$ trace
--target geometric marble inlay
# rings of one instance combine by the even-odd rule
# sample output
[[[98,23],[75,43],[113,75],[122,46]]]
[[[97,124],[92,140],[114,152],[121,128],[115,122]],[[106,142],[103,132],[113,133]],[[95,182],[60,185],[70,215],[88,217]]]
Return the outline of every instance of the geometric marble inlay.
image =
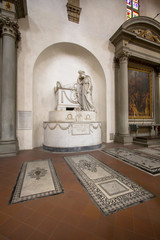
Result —
[[[98,207],[104,215],[108,215],[119,210],[126,208],[133,205],[138,204],[151,198],[155,196],[154,195],[124,176],[114,170],[91,155],[89,154],[83,154],[79,155],[75,155],[64,157],[64,158],[80,182],[85,188]]]
[[[131,191],[132,191],[132,190],[128,188],[117,180],[112,180],[110,181],[98,184],[106,193],[108,196],[109,197],[114,197],[120,195],[124,194],[122,193],[127,193]]]

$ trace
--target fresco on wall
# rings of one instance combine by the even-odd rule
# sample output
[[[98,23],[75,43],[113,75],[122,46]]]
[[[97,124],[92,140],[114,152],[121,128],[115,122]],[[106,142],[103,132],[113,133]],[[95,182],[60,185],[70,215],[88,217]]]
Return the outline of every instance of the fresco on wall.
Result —
[[[152,118],[152,85],[151,72],[147,71],[130,68],[129,67],[128,74],[128,81],[129,101],[129,118],[132,119],[145,119]]]

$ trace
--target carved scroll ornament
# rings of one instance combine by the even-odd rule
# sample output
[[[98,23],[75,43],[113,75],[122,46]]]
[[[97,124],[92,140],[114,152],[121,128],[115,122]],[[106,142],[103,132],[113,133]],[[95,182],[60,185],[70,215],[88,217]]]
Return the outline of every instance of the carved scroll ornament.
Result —
[[[13,35],[11,36],[15,37],[16,41],[19,41],[21,37],[20,36],[19,27],[16,21],[12,21],[7,17],[0,17],[0,30],[2,33],[3,34]]]
[[[127,62],[130,54],[129,53],[128,51],[124,51],[120,53],[117,57],[118,58],[120,62]]]
[[[145,29],[135,29],[131,31],[136,34],[137,34],[137,35],[142,37],[153,42],[155,42],[159,44],[160,44],[160,39],[157,35],[153,34],[151,30],[149,29],[143,30]]]

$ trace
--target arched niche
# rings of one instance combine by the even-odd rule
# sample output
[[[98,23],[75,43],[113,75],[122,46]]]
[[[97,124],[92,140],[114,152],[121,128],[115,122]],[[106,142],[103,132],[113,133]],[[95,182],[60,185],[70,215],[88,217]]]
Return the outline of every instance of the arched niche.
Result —
[[[34,66],[33,77],[33,146],[36,147],[42,146],[43,142],[43,121],[48,121],[48,115],[49,111],[55,110],[56,106],[56,102],[55,98],[54,89],[57,81],[61,82],[62,86],[64,84],[76,83],[78,76],[78,70],[83,70],[91,77],[93,86],[93,101],[97,111],[97,121],[102,121],[102,140],[105,141],[106,109],[106,82],[104,73],[101,65],[95,56],[89,51],[83,47],[79,45],[71,43],[65,42],[60,42],[52,45],[45,49],[38,57],[36,61]]]
[[[132,137],[142,136],[143,135],[149,136],[155,135],[155,131],[153,131],[160,123],[160,23],[153,19],[148,17],[141,16],[141,17],[132,18],[123,23],[110,39],[115,47],[115,84],[116,106],[116,130],[115,141],[125,143],[132,143]],[[135,73],[144,76],[149,85],[148,90],[149,101],[145,95],[145,101],[149,102],[148,107],[149,111],[139,110],[136,105],[135,100],[131,105],[129,94],[130,74]],[[130,110],[133,105],[135,108],[134,115]],[[139,90],[139,96],[144,92]]]

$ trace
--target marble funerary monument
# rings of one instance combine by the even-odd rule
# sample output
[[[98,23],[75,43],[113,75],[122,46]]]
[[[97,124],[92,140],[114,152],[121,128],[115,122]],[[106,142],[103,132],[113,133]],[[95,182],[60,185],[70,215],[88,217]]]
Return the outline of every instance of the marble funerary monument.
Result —
[[[50,151],[64,152],[73,151],[79,151],[95,149],[100,148],[102,143],[101,136],[101,123],[96,121],[96,112],[95,108],[93,104],[92,95],[92,91],[93,87],[92,84],[91,79],[85,72],[80,70],[78,71],[79,75],[76,83],[69,85],[62,86],[62,84],[58,81],[54,90],[56,95],[57,106],[55,111],[49,112],[49,121],[43,123],[44,133],[44,141],[43,148]]]

